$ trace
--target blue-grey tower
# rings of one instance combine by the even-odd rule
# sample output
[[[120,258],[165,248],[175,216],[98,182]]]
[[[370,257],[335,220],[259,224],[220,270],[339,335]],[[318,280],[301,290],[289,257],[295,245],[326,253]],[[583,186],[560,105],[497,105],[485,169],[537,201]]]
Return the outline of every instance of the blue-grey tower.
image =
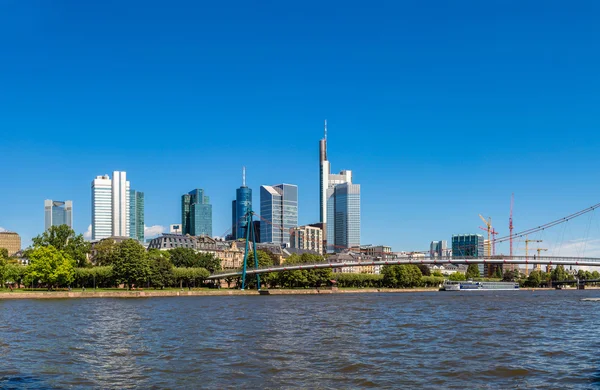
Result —
[[[247,222],[247,218],[246,218],[248,211],[252,210],[252,189],[246,186],[246,174],[245,167],[243,167],[242,176],[242,186],[236,190],[236,199],[232,203],[232,234],[234,239],[245,238],[246,236]]]

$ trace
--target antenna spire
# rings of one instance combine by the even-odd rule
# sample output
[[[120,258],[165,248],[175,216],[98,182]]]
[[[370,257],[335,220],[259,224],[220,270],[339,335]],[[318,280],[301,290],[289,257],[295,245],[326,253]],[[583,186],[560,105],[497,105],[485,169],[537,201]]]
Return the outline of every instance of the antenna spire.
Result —
[[[242,186],[245,187],[246,185],[246,170],[245,166],[243,166],[242,179]]]
[[[326,142],[327,139],[327,121],[325,118],[324,123],[324,138]]]

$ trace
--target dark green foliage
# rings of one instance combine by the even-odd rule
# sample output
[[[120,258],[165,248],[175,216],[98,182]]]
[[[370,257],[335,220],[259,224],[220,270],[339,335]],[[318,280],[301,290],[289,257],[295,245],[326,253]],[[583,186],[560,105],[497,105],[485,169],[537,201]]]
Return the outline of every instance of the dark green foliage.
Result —
[[[148,281],[148,278],[150,269],[148,259],[148,255],[144,247],[138,242],[132,239],[128,239],[120,243],[116,247],[113,262],[113,272],[116,279],[117,283],[125,283],[130,290],[134,284],[138,285],[143,284]]]
[[[494,278],[501,279],[503,278],[503,275],[502,270],[500,266],[497,266],[494,274]]]
[[[428,266],[424,264],[417,265],[417,266],[421,272],[423,276],[430,276],[431,274],[431,272]]]
[[[479,268],[477,264],[469,264],[469,265],[465,274],[465,276],[467,280],[479,278],[480,276]]]
[[[111,239],[104,239],[95,245],[94,250],[96,252],[93,258],[93,263],[97,266],[107,266],[112,265],[116,248],[116,243]]]
[[[510,271],[505,271],[503,274],[502,280],[505,281],[510,282],[514,282],[518,280],[520,276],[519,271],[517,270],[508,270]]]
[[[570,279],[569,276],[565,270],[563,265],[559,265],[554,269],[552,271],[551,276],[551,280],[554,281],[561,281]]]
[[[199,253],[191,248],[177,248],[169,250],[171,263],[176,267],[204,268],[213,273],[221,269],[220,259],[210,253]]]
[[[150,284],[155,288],[163,288],[172,284],[174,277],[173,265],[170,260],[168,254],[155,249],[148,252],[150,266]]]

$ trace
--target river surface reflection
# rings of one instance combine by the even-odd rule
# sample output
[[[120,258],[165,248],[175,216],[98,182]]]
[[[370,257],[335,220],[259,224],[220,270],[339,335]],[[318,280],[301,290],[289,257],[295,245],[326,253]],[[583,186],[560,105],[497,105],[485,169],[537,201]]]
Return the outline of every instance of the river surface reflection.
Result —
[[[0,388],[30,389],[79,388],[365,388],[581,388],[600,387],[599,324],[600,303],[581,301],[583,297],[600,297],[600,290],[575,291],[342,294],[299,296],[242,296],[120,299],[0,300]]]

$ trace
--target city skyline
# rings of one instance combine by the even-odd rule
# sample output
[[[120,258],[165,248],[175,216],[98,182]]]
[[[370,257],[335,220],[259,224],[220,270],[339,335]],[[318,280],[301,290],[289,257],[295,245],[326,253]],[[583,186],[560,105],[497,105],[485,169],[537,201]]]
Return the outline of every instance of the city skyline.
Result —
[[[76,208],[75,231],[88,232],[90,209],[89,179],[116,168],[135,176],[135,189],[144,189],[148,238],[180,221],[179,196],[201,185],[213,198],[213,235],[220,236],[230,228],[232,191],[239,186],[239,168],[245,165],[251,173],[246,184],[256,192],[262,184],[290,182],[299,185],[300,226],[320,220],[315,142],[322,137],[322,120],[328,118],[329,153],[337,169],[350,168],[361,187],[361,243],[390,245],[396,250],[426,250],[431,240],[450,240],[453,234],[480,233],[478,214],[493,218],[495,230],[507,235],[511,193],[515,193],[514,222],[516,232],[558,218],[597,203],[600,186],[593,179],[600,164],[597,108],[599,101],[597,72],[600,56],[595,49],[599,37],[591,3],[559,7],[555,4],[458,4],[436,10],[419,3],[389,3],[384,13],[370,8],[358,9],[331,3],[302,5],[315,12],[299,13],[276,7],[264,13],[246,4],[232,11],[217,3],[202,9],[193,4],[185,15],[175,7],[148,7],[139,19],[124,18],[121,5],[80,3],[75,9],[60,3],[57,11],[13,1],[0,28],[10,37],[5,50],[13,60],[0,64],[4,99],[1,108],[2,153],[9,169],[4,172],[7,191],[0,191],[0,228],[20,233],[25,246],[45,228],[39,210],[43,199],[72,199]],[[588,235],[586,220],[570,222],[567,229],[545,232],[548,254],[569,251],[589,254],[600,251],[598,223]],[[202,134],[197,142],[180,141],[191,134]],[[198,15],[214,15],[205,23],[198,23]],[[336,15],[335,29],[325,15]],[[498,247],[497,252],[508,253],[508,245]],[[522,242],[514,250],[523,254]]]

